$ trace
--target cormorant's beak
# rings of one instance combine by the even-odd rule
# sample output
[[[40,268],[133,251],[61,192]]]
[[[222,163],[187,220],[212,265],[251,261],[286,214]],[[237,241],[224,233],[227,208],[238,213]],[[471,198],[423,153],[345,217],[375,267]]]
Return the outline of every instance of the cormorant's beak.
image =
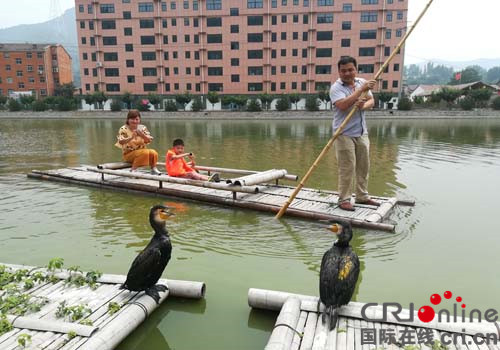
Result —
[[[165,207],[160,211],[159,215],[161,219],[165,220],[169,218],[171,216],[175,216],[175,214],[169,210],[172,208],[168,207]]]
[[[341,225],[337,224],[333,224],[327,228],[335,234],[338,235],[341,231],[342,228]]]

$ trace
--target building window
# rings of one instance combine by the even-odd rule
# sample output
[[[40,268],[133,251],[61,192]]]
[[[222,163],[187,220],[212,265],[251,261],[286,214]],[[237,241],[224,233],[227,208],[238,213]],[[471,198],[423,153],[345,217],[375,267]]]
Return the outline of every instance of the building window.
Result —
[[[80,27],[81,29],[85,29],[85,21],[80,21]]]
[[[261,83],[248,83],[248,91],[250,92],[259,91],[263,91],[263,84]]]
[[[272,0],[271,4],[272,8],[277,8],[277,0]]]
[[[119,76],[119,69],[117,68],[105,68],[105,76],[108,77],[115,77]]]
[[[351,30],[351,21],[343,21],[342,24],[342,30]]]
[[[81,37],[81,43],[82,45],[86,45],[87,41],[86,42],[86,37]]]
[[[152,2],[140,2],[138,5],[138,11],[141,12],[154,12],[154,7]]]
[[[286,51],[288,50],[284,49],[281,49],[280,52],[280,56],[282,57],[286,57]]]
[[[398,11],[397,14],[397,20],[403,20],[403,13],[402,11]]]
[[[297,57],[298,55],[298,49],[292,49],[292,55],[293,57]]]
[[[131,27],[127,27],[125,28],[124,29],[124,36],[132,36],[133,34],[132,28]]]
[[[18,77],[22,77],[23,75],[23,71],[16,71],[16,76]]]
[[[88,68],[84,68],[84,75],[87,76],[89,75],[89,69]]]
[[[207,27],[221,27],[222,25],[222,18],[220,17],[208,17],[207,20]]]
[[[394,64],[393,69],[395,72],[398,71],[399,71],[399,67],[400,67],[399,63],[395,63],[397,64]]]
[[[157,84],[153,83],[144,83],[143,86],[144,91],[149,92],[156,92],[157,90]]]
[[[281,23],[287,23],[287,15],[281,15]]]
[[[247,34],[247,41],[250,42],[262,42],[263,40],[263,34],[261,33],[251,33]],[[273,34],[275,34],[274,32]]]
[[[276,42],[277,40],[277,33],[273,33],[275,32],[271,33],[271,40],[272,42]]]
[[[232,74],[231,77],[231,82],[240,82],[240,76],[237,74]]]
[[[302,49],[302,58],[307,58],[308,56],[307,49]]]
[[[373,5],[378,4],[378,0],[361,0],[361,4],[364,5]]]
[[[154,45],[155,43],[155,37],[153,36],[141,36],[141,45]]]
[[[221,10],[222,7],[221,0],[207,0],[206,6],[207,8],[207,10]]]
[[[105,52],[103,58],[104,56],[104,61],[118,61],[118,53],[114,52]]]
[[[292,67],[292,73],[298,73],[298,66],[294,65]]]
[[[96,42],[95,44],[95,38],[94,37],[90,37],[90,44],[91,46],[95,46]]]
[[[94,21],[89,21],[89,28],[90,30],[94,30]]]
[[[16,64],[22,64],[22,59],[20,58],[16,58],[15,60]]]
[[[219,60],[223,59],[223,52],[220,50],[216,50],[218,51],[208,51],[207,56],[208,60]]]
[[[374,65],[372,64],[359,64],[358,67],[358,72],[361,74],[374,73]]]
[[[384,50],[384,54],[385,56],[389,56],[390,54],[390,47],[385,47]]]
[[[247,19],[247,25],[250,26],[258,26],[263,25],[263,16],[248,16]]]
[[[387,89],[388,87],[388,82],[389,81],[385,80],[383,81],[382,82],[382,89]]]
[[[106,91],[109,92],[119,92],[120,90],[120,84],[106,84]]]
[[[175,10],[176,8],[176,3],[177,2],[173,1],[171,3],[171,10]]]
[[[239,59],[237,58],[231,58],[231,66],[239,66]]]
[[[190,51],[186,51],[185,54],[185,59],[191,59],[191,52]]]
[[[333,38],[333,32],[331,31],[318,31],[317,34],[317,41],[323,41],[332,40]]]
[[[189,9],[189,1],[183,1],[183,9]]]
[[[277,83],[273,82],[271,84],[271,91],[276,91],[276,84]]]
[[[377,22],[377,12],[375,11],[368,11],[364,12],[361,12],[361,19],[360,17],[361,22]]]
[[[293,23],[299,23],[299,15],[295,15],[294,13],[293,18]]]
[[[281,32],[281,40],[286,40],[287,34],[286,32]]]
[[[222,76],[223,74],[223,68],[221,67],[208,67],[208,75],[211,76]]]
[[[230,16],[239,16],[239,8],[231,8],[230,11]]]
[[[402,35],[402,30],[401,29],[397,29],[396,32],[396,37],[401,37]]]
[[[208,34],[207,37],[207,43],[209,44],[218,43],[222,43],[222,34]]]
[[[163,12],[167,11],[167,3],[165,2],[161,2],[161,9]]]
[[[185,34],[184,37],[184,41],[185,43],[189,43],[190,41],[190,36],[189,34]]]
[[[115,36],[112,36],[108,37],[103,37],[103,45],[106,46],[113,46],[117,45],[117,38]]]
[[[116,29],[116,24],[115,20],[102,20],[101,28],[104,30],[112,30]]]
[[[188,75],[191,75],[191,67],[186,67],[185,71],[186,73],[184,74]]]
[[[187,18],[184,18],[184,26],[189,26],[189,21],[190,23],[189,18],[185,17]]]
[[[334,5],[334,1],[332,0],[318,0],[318,6],[332,6]]]
[[[272,66],[271,69],[271,75],[276,75],[276,66]]]
[[[360,39],[376,39],[377,31],[375,30],[361,30],[360,33]]]
[[[145,61],[155,61],[156,59],[156,52],[142,52],[142,60]]]
[[[271,24],[273,25],[277,25],[277,16],[273,15],[271,18]]]
[[[154,28],[154,20],[152,19],[140,19],[140,28],[144,29],[147,28]]]
[[[195,0],[193,2],[193,10],[197,11],[198,9],[198,2],[199,1]]]
[[[332,49],[330,48],[317,48],[316,51],[316,57],[332,57]]]
[[[285,82],[281,82],[280,84],[280,88],[281,90],[285,90],[286,88],[286,83]]]
[[[263,8],[263,0],[247,0],[247,8]]]
[[[393,89],[394,88],[398,88],[398,81],[396,80],[394,80],[392,84]]]
[[[307,41],[308,39],[308,32],[303,32],[302,39],[302,41]]]
[[[293,40],[298,40],[299,36],[298,37],[298,32],[293,32]]]
[[[317,23],[320,24],[329,23],[333,23],[333,13],[322,13],[317,15]]]
[[[221,83],[209,83],[208,86],[208,90],[211,91],[222,92],[223,90],[223,84]]]
[[[352,12],[352,4],[350,3],[344,3],[343,6],[343,12]]]
[[[385,38],[387,39],[391,39],[392,35],[392,31],[389,29],[387,30],[386,30],[385,34]]]
[[[307,14],[304,14],[303,17],[303,24],[308,24],[308,18],[309,18]]]
[[[158,69],[149,67],[150,68],[144,68],[142,69],[143,73],[143,76],[157,76],[157,70]]]
[[[282,74],[286,74],[286,66],[280,66],[280,73]]]
[[[128,76],[127,77],[127,82],[130,83],[135,83],[135,77],[134,75],[130,75]]]
[[[287,0],[282,0],[281,2],[282,6],[287,6]]]
[[[175,43],[177,42],[177,35],[172,35],[172,42]]]
[[[248,50],[247,56],[248,54],[248,59],[262,59],[263,57],[263,50]]]
[[[239,42],[236,42],[232,41],[231,44],[231,50],[239,50]]]
[[[100,7],[100,12],[103,13],[114,13],[115,11],[114,4],[101,4]]]
[[[375,48],[373,47],[363,47],[359,48],[359,56],[375,56]]]
[[[341,47],[350,47],[350,39],[341,39]]]
[[[84,60],[88,60],[88,54],[87,53],[83,53],[82,55],[82,59]]]
[[[123,14],[123,19],[131,19],[131,12],[129,11],[124,11]]]
[[[79,5],[79,12],[82,13],[84,12],[84,5]]]
[[[261,66],[252,66],[248,67],[248,75],[253,76],[262,76],[263,74],[263,67]]]
[[[231,25],[230,28],[230,33],[239,33],[239,25]]]
[[[93,7],[90,3],[87,7],[87,10],[88,14],[92,14],[93,12]]]

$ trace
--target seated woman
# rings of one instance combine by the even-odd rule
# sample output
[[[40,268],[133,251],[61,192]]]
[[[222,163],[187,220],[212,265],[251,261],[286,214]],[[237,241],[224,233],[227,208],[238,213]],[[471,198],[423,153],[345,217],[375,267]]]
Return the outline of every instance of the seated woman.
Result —
[[[139,111],[135,110],[130,110],[127,116],[126,124],[120,128],[117,137],[118,141],[116,142],[115,146],[122,149],[123,157],[124,161],[132,164],[131,171],[135,171],[138,167],[147,166],[151,166],[151,173],[154,175],[159,175],[162,173],[156,167],[158,159],[158,153],[152,149],[148,149],[146,145],[150,143],[153,139],[150,133],[145,126],[140,124],[141,118]]]

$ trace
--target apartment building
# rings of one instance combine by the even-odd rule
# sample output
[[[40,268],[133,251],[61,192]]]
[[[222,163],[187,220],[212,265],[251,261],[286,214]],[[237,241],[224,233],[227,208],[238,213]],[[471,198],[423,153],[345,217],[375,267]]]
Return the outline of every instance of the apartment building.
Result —
[[[188,91],[194,94],[206,94],[209,90],[224,94],[297,93],[313,93],[328,86],[337,79],[337,61],[343,56],[350,55],[358,58],[360,77],[370,78],[395,48],[406,30],[408,0],[245,0],[241,1],[219,0],[138,0],[76,0],[76,14],[81,65],[82,92],[87,94],[99,90],[111,95],[127,91],[136,94],[176,94]],[[396,92],[401,88],[403,60],[404,54],[402,49],[383,75],[378,89]]]
[[[0,43],[0,95],[10,95],[15,92],[23,92],[32,91],[33,95],[37,97],[53,96],[56,86],[72,82],[71,57],[62,45],[42,44],[4,44]]]

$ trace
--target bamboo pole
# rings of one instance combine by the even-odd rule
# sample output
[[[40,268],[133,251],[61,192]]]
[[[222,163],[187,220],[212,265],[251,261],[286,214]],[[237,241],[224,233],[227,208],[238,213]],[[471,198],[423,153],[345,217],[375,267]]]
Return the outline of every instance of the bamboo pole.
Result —
[[[286,350],[290,349],[295,334],[292,329],[296,329],[300,314],[300,300],[292,297],[285,302],[277,318],[274,329],[264,350]]]
[[[112,163],[105,163],[97,165],[97,168],[100,169],[106,169],[115,170],[119,169],[130,168],[132,164],[127,162],[114,162]]]
[[[274,180],[283,178],[287,173],[287,171],[283,169],[280,170],[274,169],[263,172],[249,175],[234,179],[227,179],[226,183],[238,186],[248,186],[265,183]]]
[[[249,170],[237,169],[228,168],[214,167],[200,165],[196,165],[196,169],[199,170],[214,172],[227,173],[231,174],[244,175],[250,175],[259,173],[260,171]],[[297,181],[299,176],[290,174],[285,174],[284,179],[293,181]]]
[[[75,332],[77,336],[90,337],[97,329],[97,327],[89,326],[76,323],[65,322],[54,320],[40,319],[33,317],[28,317],[13,315],[7,315],[7,320],[12,323],[13,327],[17,328],[34,330],[39,331],[47,331],[51,332],[64,333]]]
[[[305,184],[326,153],[327,153],[333,144],[333,143],[342,132],[346,125],[359,108],[355,104],[354,106],[339,127],[335,132],[307,172],[304,176],[299,184],[290,197],[280,210],[276,216],[279,220],[284,214],[295,197]],[[380,68],[373,78],[374,80],[378,79],[390,62],[400,50],[409,36],[412,32],[427,10],[433,1],[434,0],[430,0],[415,22],[413,26],[409,29],[395,49],[392,53]],[[365,91],[359,98],[364,98],[369,93]]]

